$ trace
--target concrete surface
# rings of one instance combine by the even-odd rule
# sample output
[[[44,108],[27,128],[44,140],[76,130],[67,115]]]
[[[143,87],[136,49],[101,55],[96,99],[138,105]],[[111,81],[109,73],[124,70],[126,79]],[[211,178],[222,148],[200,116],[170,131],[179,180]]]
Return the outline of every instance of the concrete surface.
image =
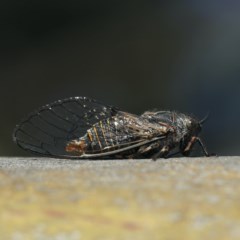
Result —
[[[83,161],[41,158],[9,158],[1,157],[0,162],[0,239],[12,240],[39,239],[75,240],[80,239],[152,239],[162,239],[166,240],[179,239],[203,240],[214,239],[240,239],[240,157],[181,158],[175,158],[153,162],[152,160],[129,160]]]

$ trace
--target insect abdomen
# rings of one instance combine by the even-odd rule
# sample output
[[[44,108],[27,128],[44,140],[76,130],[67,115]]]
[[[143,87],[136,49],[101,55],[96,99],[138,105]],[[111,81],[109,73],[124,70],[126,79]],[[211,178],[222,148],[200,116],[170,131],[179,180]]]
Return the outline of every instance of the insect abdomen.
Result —
[[[75,153],[79,155],[81,155],[85,153],[94,153],[106,151],[109,147],[116,146],[117,144],[117,140],[115,135],[114,137],[113,131],[117,131],[114,127],[113,120],[112,118],[110,119],[106,119],[95,124],[89,129],[88,129],[86,134],[82,137],[79,139],[70,141],[67,145],[66,147],[66,151]]]
[[[104,129],[105,125],[103,122],[104,121],[100,121],[87,131],[87,133],[84,137],[88,146],[88,148],[87,150],[91,151],[95,151],[100,152],[104,149],[109,146],[107,141],[106,140],[106,130]]]
[[[67,152],[74,153],[80,156],[81,155],[84,153],[87,147],[87,145],[85,141],[86,140],[81,139],[83,140],[75,140],[71,141],[67,144],[65,149],[66,151]]]

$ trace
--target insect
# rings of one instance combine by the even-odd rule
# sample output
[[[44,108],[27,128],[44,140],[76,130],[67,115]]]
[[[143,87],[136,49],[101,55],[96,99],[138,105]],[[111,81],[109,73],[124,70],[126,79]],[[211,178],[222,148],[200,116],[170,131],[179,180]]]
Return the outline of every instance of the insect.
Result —
[[[167,158],[179,153],[186,156],[190,154],[194,144],[199,142],[205,156],[210,156],[198,135],[200,133],[202,125],[206,118],[200,121],[185,114],[172,111],[149,111],[145,112],[141,115],[136,115],[122,111],[115,107],[102,104],[96,100],[84,97],[73,97],[66,99],[57,101],[42,107],[28,116],[17,125],[13,134],[13,138],[17,145],[25,150],[42,155],[59,158],[82,159],[109,159],[132,158]]]

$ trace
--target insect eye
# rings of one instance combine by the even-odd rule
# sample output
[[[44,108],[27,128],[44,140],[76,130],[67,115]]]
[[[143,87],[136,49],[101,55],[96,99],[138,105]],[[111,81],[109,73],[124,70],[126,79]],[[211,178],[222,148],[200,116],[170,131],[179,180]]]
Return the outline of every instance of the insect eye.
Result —
[[[189,128],[192,124],[192,121],[188,119],[186,119],[186,124]]]

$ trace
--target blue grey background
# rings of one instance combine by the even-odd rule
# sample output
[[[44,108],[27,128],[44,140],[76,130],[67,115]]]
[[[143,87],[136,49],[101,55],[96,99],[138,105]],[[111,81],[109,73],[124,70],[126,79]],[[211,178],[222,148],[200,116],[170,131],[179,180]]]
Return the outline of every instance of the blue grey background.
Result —
[[[209,110],[212,114],[204,127],[203,138],[210,152],[214,152],[220,155],[235,155],[240,153],[239,142],[239,123],[240,113],[239,106],[240,94],[240,2],[223,0],[201,1],[188,0],[180,1],[100,1],[94,0],[90,1],[58,0],[25,1],[9,0],[0,2],[0,25],[1,31],[0,46],[1,114],[0,155],[25,155],[12,141],[12,131],[14,127],[25,115],[44,104],[63,98],[71,96],[87,96],[98,99],[107,104],[115,105],[126,111],[137,113],[150,109],[168,109],[191,113],[201,119]]]

